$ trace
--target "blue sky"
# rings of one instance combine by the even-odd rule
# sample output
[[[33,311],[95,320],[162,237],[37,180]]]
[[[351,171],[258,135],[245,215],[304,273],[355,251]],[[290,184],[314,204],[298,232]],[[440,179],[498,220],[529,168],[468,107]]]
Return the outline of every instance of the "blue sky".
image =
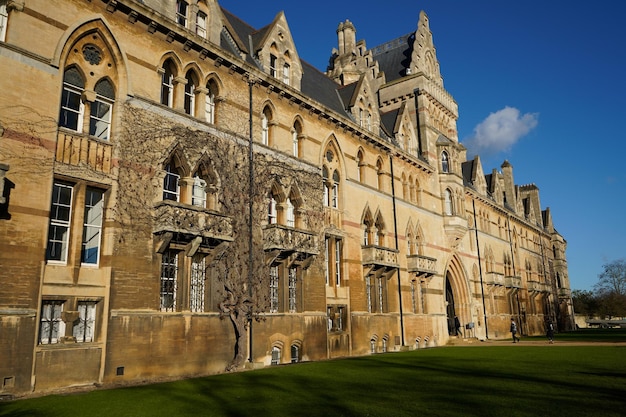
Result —
[[[570,282],[572,289],[592,290],[605,263],[626,257],[626,246],[622,239],[626,234],[626,172],[621,165],[626,156],[626,137],[623,123],[626,119],[626,29],[626,2],[603,0],[596,2],[573,0],[529,0],[513,2],[497,0],[337,1],[319,0],[315,2],[239,0],[221,0],[219,4],[257,29],[269,24],[279,11],[284,11],[301,59],[324,71],[332,50],[337,44],[336,27],[347,18],[355,24],[358,40],[364,39],[368,49],[416,30],[421,9],[428,15],[445,88],[457,101],[459,108],[458,132],[460,142],[479,153],[486,173],[500,166],[505,159],[513,165],[515,181],[518,185],[534,183],[539,187],[542,208],[550,208],[556,228],[566,238]]]

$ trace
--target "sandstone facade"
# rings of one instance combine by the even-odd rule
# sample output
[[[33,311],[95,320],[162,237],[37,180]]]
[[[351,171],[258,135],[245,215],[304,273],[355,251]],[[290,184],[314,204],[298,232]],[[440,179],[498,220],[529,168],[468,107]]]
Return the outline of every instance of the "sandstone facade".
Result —
[[[564,331],[574,327],[564,239],[555,229],[549,209],[541,209],[538,186],[515,184],[510,162],[485,174],[479,157],[469,160],[457,134],[458,105],[444,87],[427,15],[420,12],[417,31],[369,50],[348,19],[337,26],[338,43],[325,74],[301,59],[283,12],[261,29],[252,28],[211,0],[0,0],[0,292],[0,396],[91,384],[114,385],[222,372],[238,353],[257,366],[440,346],[452,337],[507,338],[511,316],[525,334],[541,334],[548,319]],[[228,306],[241,302],[255,319],[244,336],[233,325]],[[250,337],[233,352],[237,335]],[[454,316],[463,327],[457,336]]]

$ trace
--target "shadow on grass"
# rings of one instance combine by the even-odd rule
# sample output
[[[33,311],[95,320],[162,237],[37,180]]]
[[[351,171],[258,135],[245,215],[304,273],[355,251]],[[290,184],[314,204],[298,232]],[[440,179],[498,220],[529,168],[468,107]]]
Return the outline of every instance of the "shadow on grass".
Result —
[[[513,346],[442,348],[293,365],[158,384],[61,396],[53,396],[0,403],[0,416],[74,416],[85,413],[92,416],[230,416],[333,416],[479,416],[597,416],[609,417],[622,415],[626,373],[625,348],[620,346]]]

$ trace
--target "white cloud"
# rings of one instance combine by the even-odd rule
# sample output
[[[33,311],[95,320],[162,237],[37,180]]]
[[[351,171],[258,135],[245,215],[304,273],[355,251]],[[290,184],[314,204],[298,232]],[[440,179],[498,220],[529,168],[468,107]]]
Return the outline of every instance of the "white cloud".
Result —
[[[479,154],[484,154],[491,155],[510,150],[513,145],[538,125],[538,113],[528,113],[521,115],[519,110],[508,106],[492,114],[474,128],[473,135],[462,142],[468,149],[468,156]]]

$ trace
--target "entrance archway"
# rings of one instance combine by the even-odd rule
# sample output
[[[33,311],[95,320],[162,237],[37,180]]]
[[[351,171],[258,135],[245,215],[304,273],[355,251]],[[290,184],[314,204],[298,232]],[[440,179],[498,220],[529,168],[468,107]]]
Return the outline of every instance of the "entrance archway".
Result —
[[[445,292],[446,310],[448,330],[448,334],[452,336],[457,336],[457,330],[455,324],[455,318],[457,315],[456,311],[454,295],[450,281],[451,279],[449,271],[446,275],[446,287]]]

